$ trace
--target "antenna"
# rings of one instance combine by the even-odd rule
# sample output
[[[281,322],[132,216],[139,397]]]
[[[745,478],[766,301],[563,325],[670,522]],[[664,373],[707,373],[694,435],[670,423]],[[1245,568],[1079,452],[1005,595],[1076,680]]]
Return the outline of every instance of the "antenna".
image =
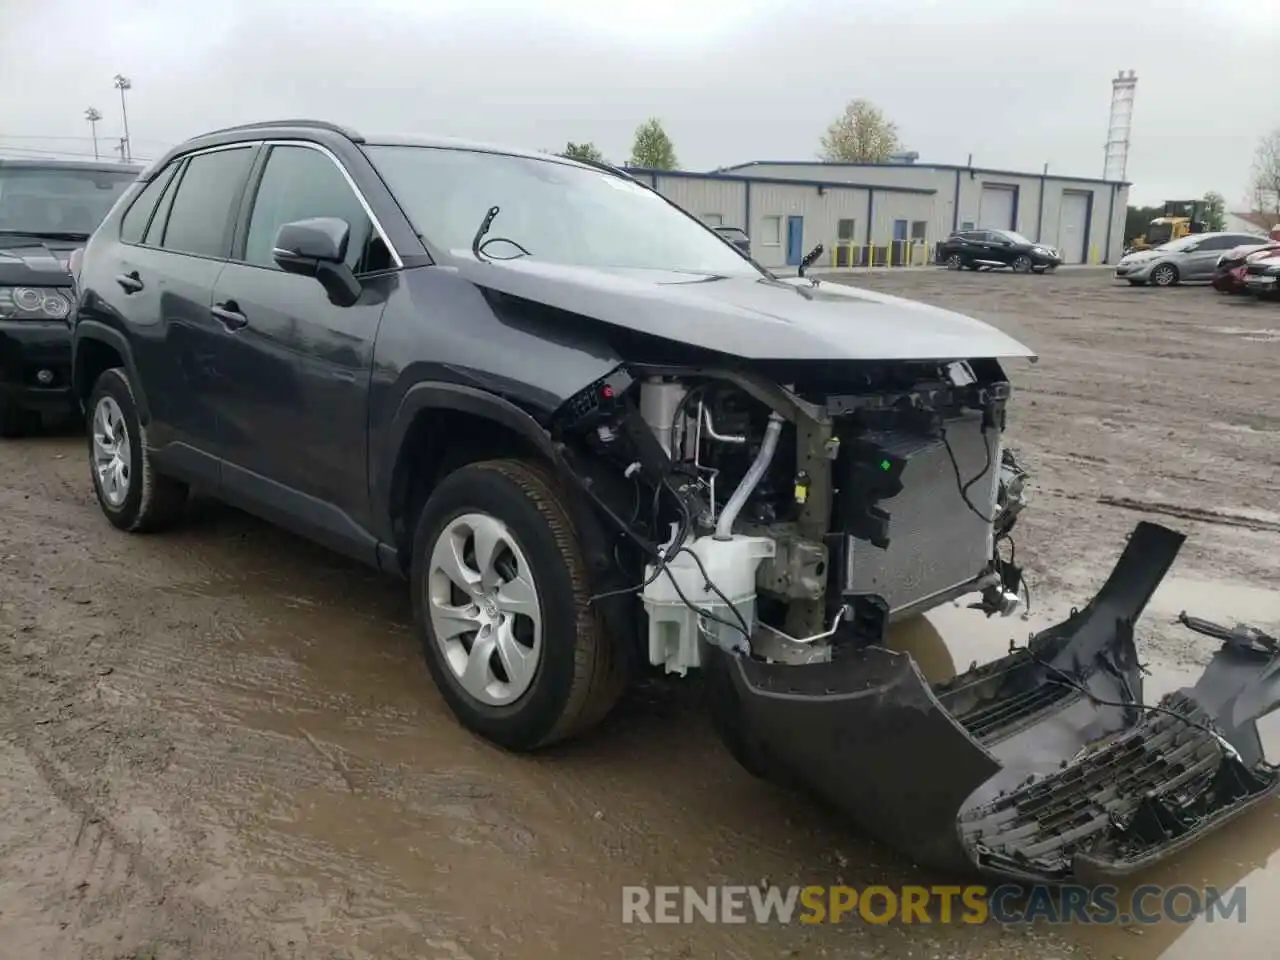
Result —
[[[1136,71],[1122,71],[1112,81],[1113,88],[1104,163],[1103,179],[1109,181],[1125,181],[1134,102],[1137,80]]]

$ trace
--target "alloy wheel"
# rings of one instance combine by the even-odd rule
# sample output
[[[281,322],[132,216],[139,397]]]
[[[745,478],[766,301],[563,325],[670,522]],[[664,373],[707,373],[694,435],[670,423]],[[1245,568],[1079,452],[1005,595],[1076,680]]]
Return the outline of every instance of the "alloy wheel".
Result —
[[[111,507],[118,508],[123,505],[128,495],[131,478],[131,445],[123,414],[116,400],[109,396],[103,396],[99,400],[94,412],[92,424],[92,456],[95,475],[102,496]]]
[[[466,513],[448,522],[431,550],[424,597],[434,636],[445,661],[466,694],[489,707],[513,703],[529,689],[537,671],[543,646],[541,603],[529,560],[505,523],[485,513]]]

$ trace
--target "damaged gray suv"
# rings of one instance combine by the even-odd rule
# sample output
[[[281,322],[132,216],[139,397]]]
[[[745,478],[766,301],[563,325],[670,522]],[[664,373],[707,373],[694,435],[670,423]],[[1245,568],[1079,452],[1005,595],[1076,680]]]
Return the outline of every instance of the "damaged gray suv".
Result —
[[[1272,655],[1259,638],[1228,640],[1199,687],[1146,707],[1132,627],[1183,540],[1165,527],[1139,525],[1103,592],[1074,616],[1003,659],[930,687],[910,657],[884,646],[888,625],[962,596],[992,616],[1017,610],[1022,575],[1001,549],[1023,506],[1023,472],[1003,441],[1011,389],[1003,365],[1033,352],[987,324],[937,308],[804,277],[777,277],[654,191],[617,170],[553,156],[451,142],[368,136],[317,121],[281,121],[216,131],[178,146],[142,174],[89,242],[78,272],[73,381],[87,413],[89,470],[104,516],[122,531],[149,531],[179,519],[189,490],[199,489],[407,581],[428,668],[448,705],[466,727],[509,749],[533,749],[585,731],[610,710],[632,677],[645,670],[705,676],[716,723],[731,751],[753,772],[830,796],[865,827],[922,861],[1021,877],[1066,880],[1085,867],[1117,874],[1169,852],[1275,790],[1276,774],[1263,763],[1253,719],[1274,705]]]

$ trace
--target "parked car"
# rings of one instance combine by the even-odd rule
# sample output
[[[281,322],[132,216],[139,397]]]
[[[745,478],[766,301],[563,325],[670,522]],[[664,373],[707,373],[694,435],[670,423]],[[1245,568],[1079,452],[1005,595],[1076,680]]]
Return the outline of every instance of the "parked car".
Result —
[[[750,240],[748,234],[740,228],[729,226],[716,226],[714,229],[725,239],[731,243],[744,253],[749,256],[751,252]]]
[[[1273,255],[1250,258],[1245,274],[1245,283],[1247,290],[1261,299],[1280,299],[1280,253],[1271,253]]]
[[[1218,259],[1211,282],[1214,288],[1223,293],[1232,294],[1241,294],[1247,292],[1245,281],[1246,267],[1251,260],[1265,258],[1273,251],[1280,250],[1280,241],[1246,244],[1233,248]],[[1280,234],[1280,229],[1275,233]]]
[[[34,159],[0,159],[0,437],[13,437],[39,425],[43,414],[62,415],[72,413],[70,315],[72,300],[68,262],[72,250],[82,245],[118,198],[141,171],[141,167],[121,164]]]
[[[1188,235],[1153,248],[1128,254],[1121,258],[1116,265],[1115,277],[1136,286],[1151,284],[1163,287],[1189,281],[1211,281],[1220,256],[1240,245],[1266,243],[1266,237],[1232,232],[1214,232]]]
[[[1057,250],[1050,246],[1032,241],[1011,230],[995,229],[956,230],[939,244],[935,255],[938,262],[954,270],[964,269],[977,270],[983,267],[1003,268],[1007,267],[1018,273],[1051,271],[1064,262]]]
[[[1139,525],[1100,597],[1024,649],[936,686],[884,642],[887,625],[963,595],[1005,616],[1018,608],[1019,569],[1001,548],[1024,505],[1024,474],[1003,440],[1011,386],[1003,364],[1034,356],[1029,348],[981,321],[896,297],[762,269],[666,198],[626,174],[540,153],[408,137],[371,138],[324,123],[292,121],[219,130],[175,147],[145,172],[90,239],[77,275],[73,381],[87,408],[89,473],[104,517],[122,531],[152,531],[179,518],[190,484],[407,581],[426,663],[445,701],[465,727],[509,749],[530,750],[585,731],[607,713],[636,670],[705,671],[717,730],[747,769],[824,791],[880,837],[933,864],[1065,881],[1084,857],[1095,874],[1119,873],[1181,848],[1188,834],[1150,829],[1194,808],[1199,835],[1276,791],[1280,775],[1249,754],[1270,698],[1249,697],[1270,664],[1248,661],[1158,714],[1106,706],[1140,696],[1142,678],[1131,629],[1184,538],[1156,524]],[[1241,767],[1191,781],[1165,746],[1209,769],[1211,756]],[[1107,817],[1073,816],[1106,770]]]

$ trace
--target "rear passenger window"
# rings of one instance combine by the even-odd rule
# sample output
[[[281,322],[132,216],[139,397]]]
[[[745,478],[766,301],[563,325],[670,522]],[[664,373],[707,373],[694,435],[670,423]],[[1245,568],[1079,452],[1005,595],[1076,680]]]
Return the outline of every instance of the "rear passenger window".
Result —
[[[180,162],[175,160],[167,166],[149,183],[141,191],[122,219],[120,234],[121,240],[127,243],[140,243],[159,199],[170,181]]]
[[[251,146],[210,152],[191,157],[173,200],[161,244],[165,249],[210,257],[225,257],[228,249],[229,228],[236,211],[238,197],[249,168],[253,152]]]
[[[356,274],[386,269],[392,266],[389,251],[373,230],[369,216],[341,170],[329,156],[315,149],[302,146],[274,146],[268,158],[257,191],[246,237],[243,259],[249,264],[279,270],[271,254],[280,226],[294,221],[323,217],[342,219],[350,225],[346,263]]]

